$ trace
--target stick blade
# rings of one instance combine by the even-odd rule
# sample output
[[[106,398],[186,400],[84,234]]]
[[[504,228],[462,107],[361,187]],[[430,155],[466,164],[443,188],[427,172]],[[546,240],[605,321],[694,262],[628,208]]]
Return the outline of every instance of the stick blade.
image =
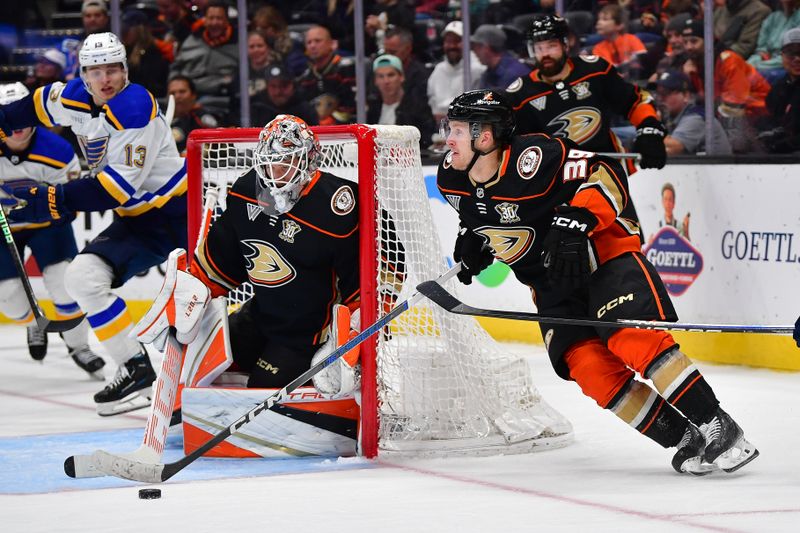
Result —
[[[42,319],[47,322],[43,324],[36,320],[40,328],[48,332],[63,332],[68,331],[76,327],[85,319],[85,315],[80,315],[80,316],[64,320],[56,320]]]
[[[66,475],[72,478],[84,478],[101,477],[107,475],[99,469],[97,469],[90,455],[75,455],[67,458],[64,463],[64,470]]]
[[[97,450],[91,455],[92,460],[98,469],[107,475],[113,476],[134,481],[150,483],[159,483],[163,481],[162,474],[164,468],[164,464],[154,463],[149,463],[115,455],[102,450]]]
[[[427,298],[449,312],[453,312],[461,303],[461,302],[444,289],[436,280],[431,280],[420,283],[417,287],[417,290]]]

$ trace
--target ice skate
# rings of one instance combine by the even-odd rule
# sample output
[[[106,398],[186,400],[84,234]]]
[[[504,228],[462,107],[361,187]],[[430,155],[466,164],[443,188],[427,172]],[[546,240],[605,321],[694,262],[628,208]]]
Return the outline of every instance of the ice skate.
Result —
[[[87,345],[82,347],[74,348],[69,348],[69,355],[78,366],[89,374],[94,379],[102,381],[104,380],[104,376],[102,369],[105,365],[105,361],[93,352],[91,350]]]
[[[111,416],[150,406],[152,394],[152,383],[156,380],[156,375],[153,369],[148,356],[143,353],[132,358],[118,367],[116,374],[112,382],[94,396],[98,415],[103,416]]]
[[[709,423],[700,426],[700,430],[703,434],[707,443],[704,453],[704,462],[712,463],[727,473],[736,471],[756,458],[759,454],[758,450],[744,438],[742,428],[725,412],[719,407],[714,417]]]
[[[672,460],[672,465],[675,470],[680,473],[687,473],[698,476],[706,475],[717,469],[716,465],[703,462],[703,458],[706,442],[702,433],[690,422],[681,440],[677,446],[677,450]]]
[[[48,344],[47,332],[41,329],[35,324],[36,323],[27,326],[27,340],[29,353],[32,358],[37,361],[41,361],[46,357]]]

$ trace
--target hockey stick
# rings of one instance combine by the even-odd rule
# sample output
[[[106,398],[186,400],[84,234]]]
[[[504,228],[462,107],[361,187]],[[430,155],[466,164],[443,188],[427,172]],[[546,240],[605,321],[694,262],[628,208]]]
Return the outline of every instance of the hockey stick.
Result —
[[[542,323],[579,326],[625,328],[682,331],[734,333],[792,334],[793,326],[776,325],[772,326],[751,325],[707,324],[695,324],[637,320],[606,321],[587,318],[574,318],[562,316],[544,315],[534,313],[484,309],[473,307],[463,303],[434,280],[421,283],[417,287],[418,291],[432,301],[447,311],[456,314],[538,322]]]
[[[177,395],[185,347],[175,339],[174,331],[170,331],[167,337],[162,364],[153,391],[154,397],[151,403],[142,443],[137,450],[124,454],[129,459],[146,463],[154,463],[160,461],[162,457],[173,409]],[[98,469],[91,455],[72,455],[64,461],[64,470],[66,475],[73,478],[101,477],[109,474]],[[217,183],[206,195],[200,229],[198,233],[198,246],[208,231],[219,194],[219,187]]]
[[[4,209],[0,208],[0,224],[10,253],[19,278],[22,282],[24,291],[38,327],[42,330],[48,332],[62,332],[70,330],[74,328],[84,320],[85,315],[81,314],[80,316],[62,320],[53,320],[46,318],[36,298],[25,270],[24,265],[14,240]]]
[[[157,483],[166,481],[227,438],[241,427],[252,421],[262,412],[271,408],[280,402],[288,399],[290,393],[307,382],[314,376],[370,337],[378,332],[398,316],[406,311],[423,297],[423,293],[415,292],[411,297],[395,306],[391,311],[334,351],[325,359],[321,360],[281,389],[272,394],[226,428],[191,453],[172,463],[151,463],[130,458],[123,455],[116,455],[100,450],[92,455],[94,467],[110,475],[139,482]],[[452,278],[461,270],[459,264],[437,278],[437,284]]]
[[[171,126],[171,123],[174,117],[175,109],[175,101],[174,97],[171,93],[168,98],[167,107],[165,114],[165,121],[168,127]]]
[[[641,153],[613,152],[596,152],[595,155],[599,156],[616,159],[633,159],[637,161],[641,160]]]

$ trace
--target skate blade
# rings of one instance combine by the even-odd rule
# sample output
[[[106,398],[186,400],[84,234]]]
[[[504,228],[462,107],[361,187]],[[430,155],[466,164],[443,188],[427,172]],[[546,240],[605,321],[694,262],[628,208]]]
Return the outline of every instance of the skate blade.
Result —
[[[149,407],[151,403],[151,387],[137,392],[122,400],[111,402],[96,404],[97,414],[104,417],[113,416]]]
[[[714,463],[704,463],[700,457],[694,457],[685,461],[681,466],[681,471],[695,476],[705,476],[719,469]]]
[[[102,370],[103,369],[99,369],[93,372],[89,372],[87,371],[88,376],[93,379],[99,381],[105,381],[105,376]]]
[[[733,447],[722,454],[715,460],[715,464],[721,469],[727,473],[733,473],[746,465],[759,456],[759,451],[751,444],[742,437]]]

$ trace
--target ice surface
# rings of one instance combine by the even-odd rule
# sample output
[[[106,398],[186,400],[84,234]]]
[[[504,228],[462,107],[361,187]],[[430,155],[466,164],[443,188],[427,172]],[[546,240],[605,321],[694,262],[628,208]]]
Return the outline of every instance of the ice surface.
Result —
[[[91,396],[103,385],[91,380],[69,360],[58,336],[50,335],[50,353],[41,365],[27,356],[24,329],[0,325],[0,529],[4,532],[57,532],[264,531],[386,532],[649,531],[797,531],[800,518],[800,415],[798,397],[800,375],[747,368],[700,365],[726,409],[734,416],[763,455],[737,473],[699,478],[677,475],[669,465],[671,450],[661,449],[582,396],[576,385],[556,379],[541,349],[517,344],[510,349],[530,353],[536,383],[547,400],[575,424],[576,442],[569,447],[530,455],[485,458],[377,460],[321,458],[278,460],[201,459],[161,486],[161,500],[138,500],[138,489],[147,486],[113,478],[74,480],[63,474],[62,463],[66,456],[102,448],[112,451],[131,451],[138,446],[144,424],[143,411],[109,418],[95,416]],[[172,440],[166,460],[179,458],[181,451]]]

